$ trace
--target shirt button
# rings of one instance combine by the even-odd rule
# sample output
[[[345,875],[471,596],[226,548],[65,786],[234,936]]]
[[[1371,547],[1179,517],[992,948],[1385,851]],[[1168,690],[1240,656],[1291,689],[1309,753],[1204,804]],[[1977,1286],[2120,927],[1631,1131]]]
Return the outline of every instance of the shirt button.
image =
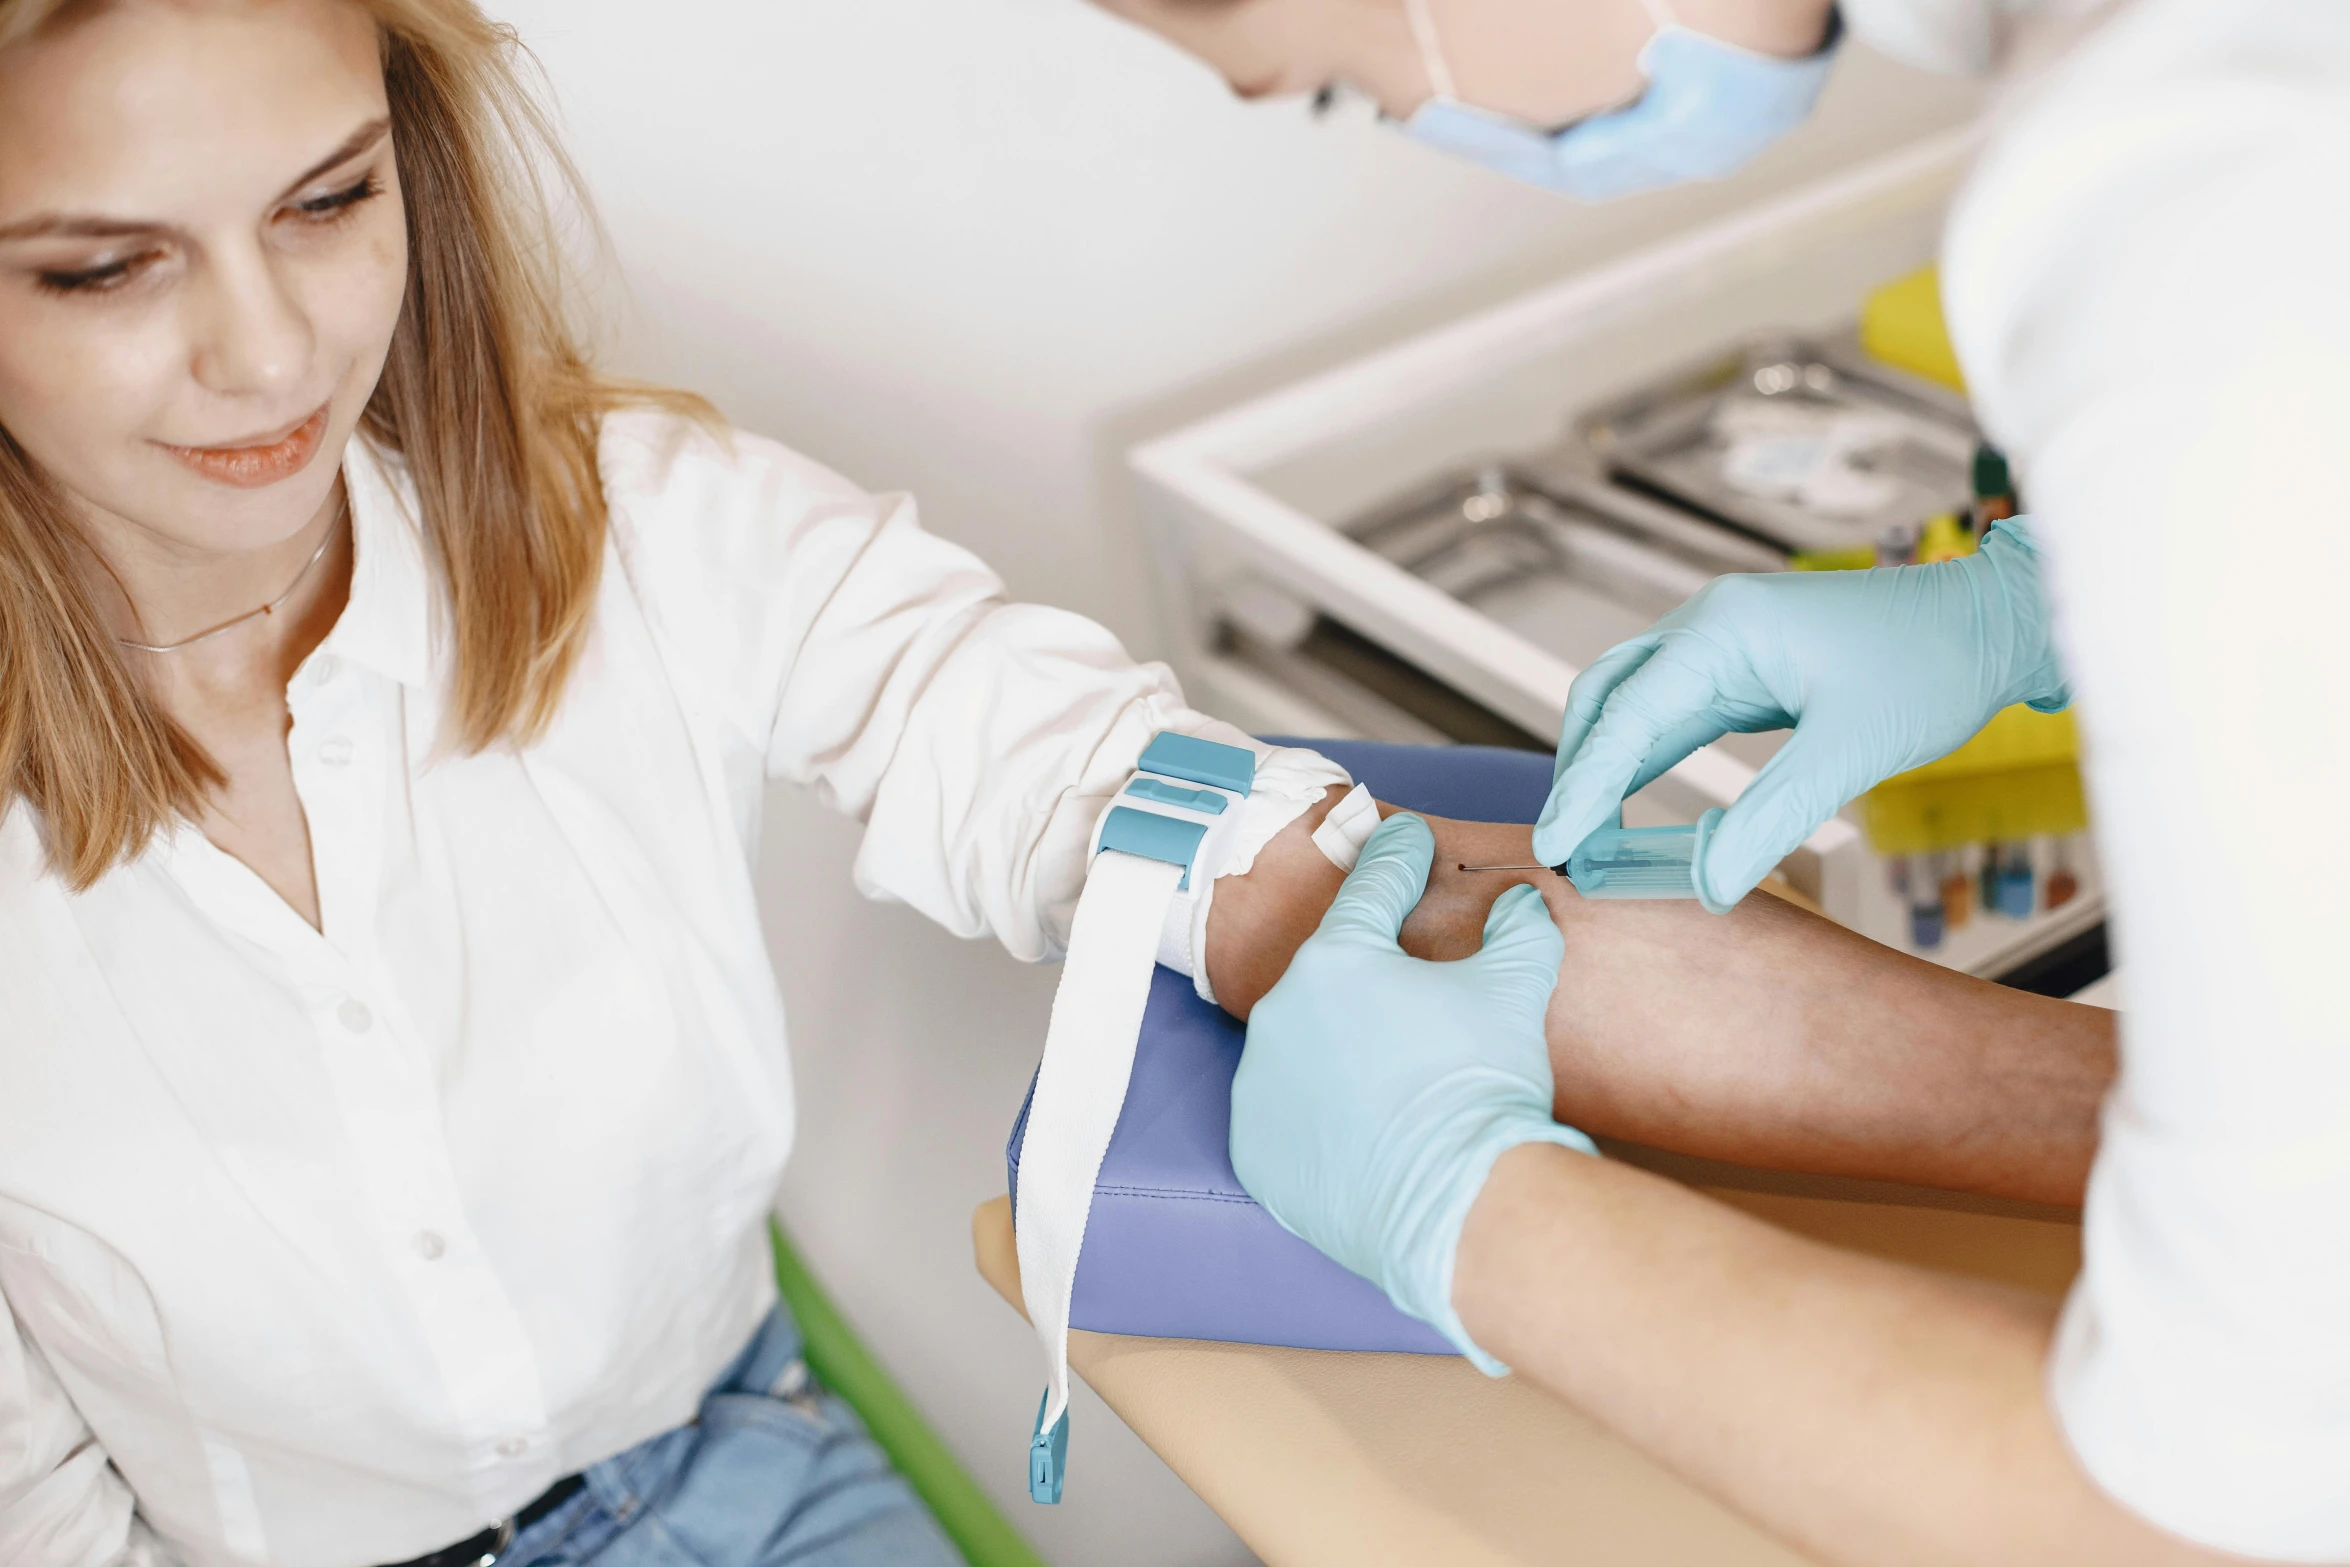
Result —
[[[318,749],[319,760],[329,767],[340,767],[350,764],[356,748],[351,740],[344,736],[332,736],[322,742]]]
[[[435,1231],[425,1230],[417,1233],[412,1241],[413,1248],[418,1257],[427,1262],[435,1262],[445,1256],[446,1244],[442,1236]]]
[[[530,1443],[523,1437],[511,1437],[499,1443],[496,1451],[500,1456],[510,1459],[522,1457],[528,1450]]]
[[[352,1033],[365,1033],[372,1025],[372,1011],[362,1002],[354,997],[345,999],[338,1008],[337,1015],[343,1026]]]

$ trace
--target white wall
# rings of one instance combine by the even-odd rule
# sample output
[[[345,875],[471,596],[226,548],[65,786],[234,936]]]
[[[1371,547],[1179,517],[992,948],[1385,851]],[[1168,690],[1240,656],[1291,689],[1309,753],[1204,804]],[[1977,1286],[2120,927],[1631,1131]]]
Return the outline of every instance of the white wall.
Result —
[[[1200,69],[1073,0],[491,0],[544,61],[612,236],[633,305],[618,334],[619,364],[709,393],[740,423],[786,440],[874,487],[912,489],[932,526],[988,555],[1019,593],[1096,613],[1145,651],[1154,643],[1140,548],[1116,457],[1128,440],[1966,115],[1975,95],[1853,51],[1816,120],[1735,183],[1589,210],[1437,158],[1354,110],[1315,125],[1299,104],[1240,106]],[[846,886],[855,830],[779,794],[762,865],[772,936],[792,1017],[807,1106],[786,1209],[819,1269],[883,1355],[1022,1527],[1059,1563],[1151,1567],[1247,1561],[1246,1551],[1096,1403],[1077,1409],[1069,1501],[1035,1509],[1022,1496],[1022,1450],[1040,1373],[1025,1331],[970,1270],[969,1209],[1002,1189],[1001,1144],[1040,1042],[1052,976],[941,936],[901,909],[863,905]]]

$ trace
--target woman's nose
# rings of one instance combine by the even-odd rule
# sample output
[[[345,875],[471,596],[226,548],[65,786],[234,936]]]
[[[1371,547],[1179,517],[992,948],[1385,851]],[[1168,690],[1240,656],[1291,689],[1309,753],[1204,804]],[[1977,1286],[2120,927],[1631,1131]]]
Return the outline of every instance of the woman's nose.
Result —
[[[308,373],[317,341],[308,316],[290,281],[266,254],[250,251],[240,255],[216,256],[204,270],[206,280],[192,292],[190,329],[192,374],[208,390],[225,396],[268,395],[299,386]]]

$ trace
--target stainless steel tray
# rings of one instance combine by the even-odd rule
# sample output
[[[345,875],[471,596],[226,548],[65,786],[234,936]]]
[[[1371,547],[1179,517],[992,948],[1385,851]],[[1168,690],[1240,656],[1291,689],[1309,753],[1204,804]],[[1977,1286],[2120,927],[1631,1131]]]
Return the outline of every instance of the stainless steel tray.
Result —
[[[1758,340],[1738,353],[1598,409],[1581,424],[1581,436],[1611,471],[1792,551],[1819,551],[1871,546],[1971,502],[1970,462],[1979,436],[1962,399],[1937,386],[1873,363],[1845,342],[1788,337]]]
[[[1496,465],[1435,481],[1342,528],[1353,540],[1579,667],[1621,641],[1638,634],[1719,574],[1784,569],[1784,555],[1775,549],[1599,481],[1532,477],[1510,466]]]

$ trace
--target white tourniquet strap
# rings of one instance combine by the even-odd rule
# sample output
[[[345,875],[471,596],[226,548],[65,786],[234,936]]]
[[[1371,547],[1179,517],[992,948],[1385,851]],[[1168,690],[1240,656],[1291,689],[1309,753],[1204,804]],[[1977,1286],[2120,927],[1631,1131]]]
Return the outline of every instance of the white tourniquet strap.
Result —
[[[1038,1501],[1058,1501],[1066,1450],[1068,1391],[1067,1340],[1075,1274],[1096,1180],[1124,1102],[1164,921],[1187,870],[1184,866],[1105,849],[1096,857],[1079,899],[1021,1143],[1015,1229],[1024,1301],[1049,1363],[1049,1382],[1031,1445],[1031,1492]]]

